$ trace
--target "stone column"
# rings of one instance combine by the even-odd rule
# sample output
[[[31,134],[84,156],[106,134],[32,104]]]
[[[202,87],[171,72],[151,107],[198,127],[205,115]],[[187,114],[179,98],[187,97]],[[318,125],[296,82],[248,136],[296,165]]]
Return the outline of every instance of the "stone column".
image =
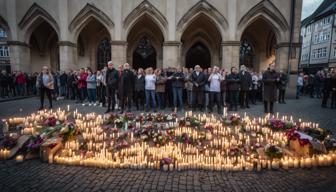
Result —
[[[19,70],[25,71],[27,72],[31,72],[30,53],[29,45],[23,42],[15,41],[9,41],[7,42],[10,50],[10,57],[11,69],[12,71]]]
[[[226,71],[230,72],[231,67],[235,67],[239,68],[239,54],[240,42],[238,41],[226,41],[221,43],[222,49],[222,67],[225,68]]]
[[[281,43],[276,45],[276,58],[275,60],[276,68],[278,71],[282,71],[287,72],[288,70],[288,55],[289,43]]]
[[[70,70],[78,70],[77,59],[77,51],[76,44],[73,43],[68,41],[62,41],[58,42],[59,47],[60,69],[61,71],[65,71],[67,72]]]
[[[126,61],[127,53],[127,42],[125,41],[111,41],[111,59],[113,62],[115,66],[121,65],[125,63]]]
[[[176,41],[165,41],[163,44],[163,68],[172,67],[181,67],[180,56],[180,42]]]

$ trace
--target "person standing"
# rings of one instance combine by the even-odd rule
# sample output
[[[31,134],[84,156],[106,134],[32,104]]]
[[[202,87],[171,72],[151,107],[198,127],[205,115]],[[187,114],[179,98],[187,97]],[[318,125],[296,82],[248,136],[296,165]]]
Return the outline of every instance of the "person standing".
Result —
[[[112,61],[109,61],[108,63],[108,67],[106,73],[105,82],[106,80],[106,89],[108,105],[107,109],[105,113],[108,113],[114,110],[116,102],[115,97],[115,93],[118,88],[118,79],[119,81],[118,71],[115,69]],[[112,103],[112,109],[111,106],[111,101]]]
[[[90,68],[87,69],[88,75],[86,80],[87,84],[87,88],[88,96],[89,106],[94,105],[92,106],[96,106],[96,93],[97,83],[96,76],[92,71]]]
[[[1,92],[1,96],[3,99],[6,95],[8,98],[8,84],[9,84],[8,80],[8,76],[5,70],[2,70],[0,76],[0,82]]]
[[[178,69],[173,69],[175,70],[172,76],[168,77],[172,80],[172,83],[173,99],[174,111],[176,112],[178,111],[178,107],[182,112],[184,111],[183,100],[182,96],[183,92],[182,93],[184,86],[184,75],[181,67],[178,67]]]
[[[23,72],[21,71],[17,74],[16,78],[16,82],[15,80],[17,86],[17,90],[18,96],[24,96],[25,92],[25,90],[24,86],[26,82],[25,76]]]
[[[193,71],[192,67],[190,70],[186,69],[185,76],[186,83],[185,84],[187,94],[187,98],[188,108],[190,108],[191,110],[192,106],[192,89],[193,85],[191,81],[191,75]]]
[[[240,74],[239,72],[240,84],[240,105],[242,109],[247,108],[249,108],[249,97],[248,99],[249,93],[248,95],[250,88],[251,90],[252,82],[252,77],[250,73],[247,70],[245,65],[241,65],[240,70],[241,68]]]
[[[76,95],[78,95],[76,89],[77,91],[77,79],[76,75],[77,76],[75,71],[70,71],[68,75],[67,82],[68,92],[68,96],[71,100],[75,100],[76,99]]]
[[[200,111],[203,111],[204,104],[203,106],[204,100],[204,86],[206,82],[206,77],[202,71],[201,67],[198,65],[197,64],[194,68],[194,71],[191,76],[191,81],[193,84],[193,89],[192,87],[193,93],[193,100],[192,98],[193,104],[193,110],[196,110],[196,106],[198,106]]]
[[[106,77],[107,67],[105,66],[101,71],[101,80],[100,78],[101,84],[101,97],[99,101],[100,102],[100,106],[102,107],[106,107],[106,89],[107,91],[106,84]]]
[[[67,91],[67,78],[68,78],[66,73],[64,72],[66,71],[62,71],[60,77],[59,76],[60,80],[59,95],[60,98],[63,99],[64,99],[64,98],[67,94],[66,95]]]
[[[151,67],[146,69],[145,82],[145,86],[146,104],[146,112],[148,112],[151,105],[152,104],[153,111],[156,112],[156,104],[155,93],[155,89],[156,77],[154,73],[153,75],[153,67],[152,69]]]
[[[327,106],[327,102],[329,98],[331,90],[332,85],[331,84],[331,78],[330,73],[326,72],[324,72],[325,77],[322,83],[322,108],[326,108]]]
[[[209,91],[210,97],[209,112],[211,113],[213,109],[214,104],[216,101],[217,109],[217,113],[220,114],[221,114],[221,81],[225,80],[224,79],[221,74],[220,75],[219,68],[216,66],[215,66],[212,71],[212,72],[209,77],[208,80],[210,82]]]
[[[258,90],[258,77],[256,73],[254,71],[252,74],[252,85],[251,96],[251,100],[252,104],[256,105],[257,94]]]
[[[102,99],[101,96],[102,98],[102,86],[103,88],[102,83],[102,75],[101,71],[98,70],[96,73],[96,85],[97,89],[96,87],[97,100],[98,106],[99,104]]]
[[[120,90],[121,108],[120,114],[122,114],[124,111],[125,106],[127,103],[127,112],[130,112],[131,110],[133,94],[134,86],[134,75],[132,71],[130,69],[130,65],[127,63],[125,63],[123,67],[123,71],[121,75],[120,82],[120,86],[121,86],[119,90]]]
[[[303,86],[304,84],[303,74],[304,73],[300,72],[297,78],[297,82],[296,87],[297,87],[296,92],[296,99],[299,99],[300,94],[301,96]]]
[[[336,73],[335,68],[334,68],[331,74],[331,108],[334,109],[336,108]]]
[[[79,94],[79,102],[82,103],[83,103],[86,95],[86,89],[87,85],[86,81],[87,77],[87,73],[86,73],[84,68],[81,68],[79,73],[77,77],[78,81],[77,79],[77,83]]]
[[[52,109],[52,91],[54,88],[54,79],[48,68],[49,67],[44,66],[42,69],[42,71],[40,74],[37,79],[36,86],[37,87],[40,89],[40,106],[39,110],[42,110],[44,107],[44,95],[46,94],[48,98],[49,104],[49,109]]]
[[[145,79],[144,72],[142,68],[139,68],[137,72],[137,76],[135,78],[134,95],[135,103],[137,111],[138,109],[139,111],[140,107],[139,105],[141,105],[141,110],[144,110],[145,92]]]
[[[231,73],[228,75],[227,79],[227,83],[229,94],[229,99],[230,105],[229,110],[232,111],[237,111],[238,106],[239,92],[241,83],[240,82],[240,77],[239,75],[236,67],[232,67],[231,69]]]
[[[227,88],[227,73],[224,68],[223,70],[222,68],[221,73],[221,75],[223,79],[221,82],[221,94],[222,106],[225,107],[227,106],[227,102],[228,98],[227,93],[228,95]]]
[[[279,76],[280,80],[278,86],[279,91],[278,102],[284,104],[286,103],[284,99],[285,98],[285,94],[286,88],[288,81],[287,75],[282,71],[281,70]]]
[[[158,104],[158,108],[162,110],[164,109],[164,100],[166,79],[162,74],[162,73],[161,69],[157,69],[155,72],[156,78],[156,88],[155,93],[156,91],[156,96]]]
[[[275,70],[275,63],[271,63],[269,66],[269,69],[264,72],[262,81],[263,81],[264,94],[263,98],[264,102],[264,112],[267,113],[274,113],[273,106],[274,108],[274,102],[276,99],[277,84],[280,80],[278,73]]]

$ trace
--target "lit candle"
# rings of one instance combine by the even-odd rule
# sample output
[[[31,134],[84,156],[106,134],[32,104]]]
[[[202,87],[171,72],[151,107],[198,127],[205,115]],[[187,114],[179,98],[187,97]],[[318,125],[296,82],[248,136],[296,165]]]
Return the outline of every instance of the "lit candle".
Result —
[[[23,155],[17,155],[15,159],[17,163],[22,163],[23,161]]]

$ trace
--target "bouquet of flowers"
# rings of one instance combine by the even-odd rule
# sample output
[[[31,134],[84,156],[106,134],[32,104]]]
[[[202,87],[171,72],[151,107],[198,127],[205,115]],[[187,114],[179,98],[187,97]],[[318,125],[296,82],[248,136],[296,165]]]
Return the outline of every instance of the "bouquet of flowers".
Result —
[[[200,129],[202,128],[202,124],[198,119],[194,117],[188,117],[190,116],[186,117],[180,120],[179,122],[179,126],[184,126],[191,127],[196,129]]]
[[[173,163],[173,159],[168,157],[164,157],[166,158],[162,158],[160,161],[160,164],[163,165],[167,164],[168,165],[172,163]]]
[[[224,119],[224,123],[227,125],[231,125],[236,126],[241,124],[242,122],[241,118],[239,117],[241,116],[235,115],[230,115],[230,116]]]
[[[133,113],[129,112],[128,112],[124,114],[123,119],[124,122],[129,121],[133,121],[135,119],[135,115]]]
[[[105,120],[103,124],[106,125],[110,125],[114,124],[115,119],[118,117],[117,114],[111,113],[113,114],[110,114],[108,118]]]
[[[190,137],[189,137],[187,133],[183,133],[178,139],[178,141],[179,141],[185,144],[191,144],[191,140],[192,141]]]
[[[153,135],[153,143],[157,146],[164,146],[168,141],[168,139],[166,135],[160,132],[156,133]]]
[[[311,143],[310,142],[308,139],[302,138],[301,137],[299,133],[297,132],[295,128],[293,128],[289,130],[285,133],[289,141],[290,140],[298,140],[300,144],[301,148],[302,147],[306,145]]]
[[[62,141],[65,142],[74,137],[74,135],[78,134],[79,130],[77,129],[75,124],[73,123],[66,123],[68,124],[64,124],[66,125],[62,127],[60,131],[60,135],[62,136]]]
[[[320,128],[316,128],[304,127],[306,128],[301,128],[302,131],[308,135],[320,141],[324,141],[326,137],[330,134],[332,133],[328,130],[327,130]]]
[[[47,126],[55,126],[57,122],[57,119],[53,116],[52,116],[48,118],[44,121],[44,125]]]
[[[282,149],[274,145],[267,144],[265,147],[265,153],[269,158],[274,159],[280,159],[284,156],[283,155]]]
[[[31,136],[30,142],[28,143],[27,147],[28,151],[34,153],[38,153],[39,150],[41,145],[42,144],[44,140],[39,136],[41,135],[36,135],[38,136]]]
[[[294,128],[296,126],[290,122],[286,122],[279,119],[269,119],[266,126],[267,126],[273,130],[274,131],[282,131]]]
[[[124,126],[124,122],[122,118],[118,118],[114,120],[114,124],[118,129],[122,129]]]

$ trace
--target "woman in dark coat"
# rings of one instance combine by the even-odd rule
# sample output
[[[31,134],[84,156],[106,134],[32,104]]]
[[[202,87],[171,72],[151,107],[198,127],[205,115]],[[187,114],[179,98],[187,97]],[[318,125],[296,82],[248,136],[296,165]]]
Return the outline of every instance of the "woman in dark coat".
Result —
[[[263,99],[264,97],[264,109],[265,113],[268,113],[269,112],[273,114],[274,113],[273,108],[274,103],[276,100],[277,85],[280,79],[279,80],[279,75],[275,70],[275,64],[273,63],[269,65],[269,69],[263,74],[263,79],[262,77],[263,82],[264,94]]]
[[[121,76],[120,81],[119,94],[121,102],[121,109],[120,113],[122,114],[124,112],[125,104],[127,104],[127,112],[130,112],[131,110],[131,101],[133,96],[134,84],[134,75],[132,71],[131,72],[130,67],[128,63],[125,63],[123,67],[124,68]]]

